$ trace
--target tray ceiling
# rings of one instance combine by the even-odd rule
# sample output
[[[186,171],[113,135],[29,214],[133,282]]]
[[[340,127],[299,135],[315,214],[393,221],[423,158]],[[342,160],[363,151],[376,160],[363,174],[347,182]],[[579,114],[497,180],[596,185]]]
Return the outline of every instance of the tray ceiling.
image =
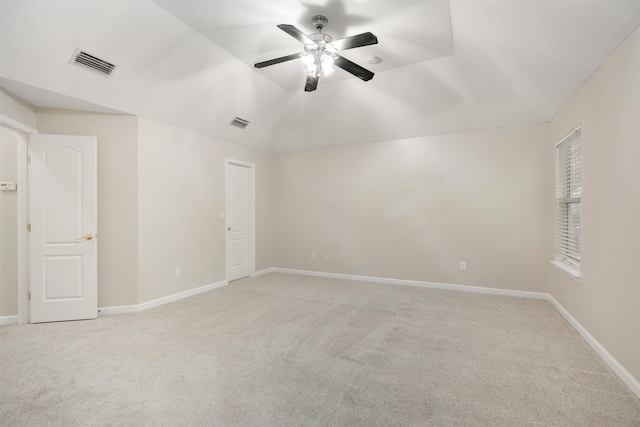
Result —
[[[82,109],[140,115],[263,151],[278,152],[548,122],[615,49],[640,23],[640,0],[567,1],[561,0],[530,1],[328,0],[196,1],[141,0],[119,1],[0,1],[0,6],[0,85],[36,106]],[[345,57],[377,73],[371,81],[363,82],[340,69],[319,83],[317,92],[303,93],[305,76],[297,60],[257,70],[253,63],[301,51],[301,44],[275,26],[285,22],[311,34],[310,17],[321,13],[331,20],[324,31],[337,38],[370,31],[378,37],[379,44],[343,52]],[[78,47],[119,67],[109,79],[68,64],[69,60]],[[228,125],[235,116],[252,122],[244,131]],[[366,64],[367,56],[380,56],[384,61],[377,65]]]

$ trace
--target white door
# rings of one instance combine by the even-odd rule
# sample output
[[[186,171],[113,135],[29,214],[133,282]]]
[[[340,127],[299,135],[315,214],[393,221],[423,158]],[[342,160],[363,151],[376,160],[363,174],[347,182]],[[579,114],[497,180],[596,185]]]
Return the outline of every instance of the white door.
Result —
[[[226,180],[227,186],[227,199],[226,203],[227,209],[227,255],[228,281],[234,280],[249,276],[249,168],[233,164],[228,164]]]
[[[29,176],[29,288],[30,294],[29,317],[30,323],[97,318],[97,245],[96,241],[97,227],[97,142],[96,137],[56,135],[31,135],[29,149],[30,160],[28,172]]]

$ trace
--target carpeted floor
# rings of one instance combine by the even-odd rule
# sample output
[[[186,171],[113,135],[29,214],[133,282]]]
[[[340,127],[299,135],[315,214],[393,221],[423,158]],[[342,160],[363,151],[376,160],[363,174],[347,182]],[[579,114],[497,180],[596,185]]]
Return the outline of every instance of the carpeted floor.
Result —
[[[0,327],[0,423],[4,426],[178,425],[201,426],[389,426],[640,426],[640,402],[549,303],[545,301],[300,276],[276,273],[232,282],[229,286],[137,314],[105,316],[90,321]]]

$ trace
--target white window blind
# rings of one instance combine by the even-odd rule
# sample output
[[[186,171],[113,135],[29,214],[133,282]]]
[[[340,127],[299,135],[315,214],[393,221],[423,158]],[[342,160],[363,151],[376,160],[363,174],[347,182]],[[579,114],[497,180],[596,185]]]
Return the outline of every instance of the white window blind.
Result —
[[[556,258],[579,269],[581,256],[580,238],[581,218],[581,132],[579,126],[559,142],[556,146],[557,180],[556,207]]]

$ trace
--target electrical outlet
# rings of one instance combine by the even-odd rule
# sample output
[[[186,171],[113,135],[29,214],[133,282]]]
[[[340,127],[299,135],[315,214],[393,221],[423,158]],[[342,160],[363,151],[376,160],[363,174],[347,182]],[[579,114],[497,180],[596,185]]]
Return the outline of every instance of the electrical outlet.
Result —
[[[327,261],[330,260],[330,255],[328,252],[325,256],[325,258]]]
[[[311,256],[310,254],[311,259],[316,259],[316,254],[315,252],[311,252]]]
[[[179,267],[175,269],[175,276],[177,277],[181,276],[181,270]]]
[[[467,270],[467,266],[466,262],[462,261],[460,263],[460,269],[461,271],[465,271]]]

